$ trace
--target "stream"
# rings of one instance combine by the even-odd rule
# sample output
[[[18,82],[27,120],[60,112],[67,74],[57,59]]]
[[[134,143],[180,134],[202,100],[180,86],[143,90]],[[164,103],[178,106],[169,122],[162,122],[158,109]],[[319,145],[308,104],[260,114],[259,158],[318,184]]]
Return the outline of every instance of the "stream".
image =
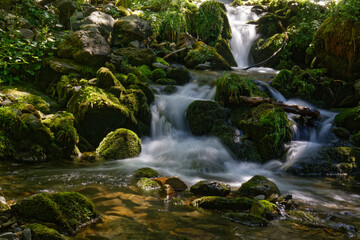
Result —
[[[185,119],[185,113],[189,104],[195,100],[213,100],[215,94],[214,79],[223,72],[199,71],[192,71],[192,82],[184,86],[178,86],[176,91],[170,95],[157,95],[151,107],[152,115],[152,125],[151,136],[142,139],[142,153],[136,158],[103,162],[88,162],[65,160],[61,163],[45,163],[35,166],[16,164],[4,166],[0,165],[0,189],[7,200],[16,200],[41,192],[78,191],[91,199],[102,216],[102,222],[87,228],[77,235],[87,239],[102,240],[139,239],[172,239],[171,236],[181,235],[193,239],[343,239],[357,237],[356,229],[360,229],[360,180],[347,176],[318,177],[300,177],[286,174],[285,170],[300,158],[307,154],[312,154],[322,147],[330,143],[333,136],[330,131],[335,113],[320,109],[322,118],[310,128],[294,124],[293,131],[293,141],[288,145],[289,151],[284,160],[275,159],[263,165],[234,159],[232,155],[216,137],[196,137],[192,135]],[[321,228],[292,224],[282,219],[271,221],[269,227],[251,227],[238,224],[224,218],[220,212],[199,210],[186,206],[171,207],[161,196],[139,192],[131,186],[132,173],[140,167],[150,167],[158,171],[161,176],[178,176],[190,186],[201,180],[215,180],[227,183],[235,190],[243,183],[255,175],[263,175],[276,183],[282,193],[292,194],[293,200],[299,204],[299,209],[309,212],[322,222],[334,228]],[[231,43],[239,67],[233,71],[256,80],[276,98],[290,104],[309,106],[311,104],[295,99],[286,99],[274,89],[270,88],[266,83],[277,73],[274,69],[257,68],[244,72],[241,68],[249,65],[248,53],[252,43],[257,37],[255,27],[245,23],[258,17],[247,7],[232,8],[226,5],[229,18],[234,36]],[[289,119],[295,119],[294,115],[289,114]]]

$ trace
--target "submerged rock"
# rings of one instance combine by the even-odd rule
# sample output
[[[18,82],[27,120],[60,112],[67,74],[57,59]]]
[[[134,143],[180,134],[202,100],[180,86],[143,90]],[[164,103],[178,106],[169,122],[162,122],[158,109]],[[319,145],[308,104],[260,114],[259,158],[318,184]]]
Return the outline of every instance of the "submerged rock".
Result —
[[[80,194],[75,192],[65,192],[61,193],[53,193],[55,194],[42,193],[19,201],[17,204],[13,206],[13,210],[22,218],[28,218],[47,223],[55,224],[55,228],[61,232],[70,234],[74,234],[79,228],[84,226],[97,220],[99,216],[96,212],[93,203],[88,200],[87,198]]]
[[[144,191],[160,191],[162,188],[158,182],[145,177],[143,178],[141,178],[137,183],[138,188]]]
[[[127,129],[121,128],[109,133],[101,142],[99,146],[96,150],[97,154],[104,158],[108,160],[121,159],[137,157],[141,152],[141,141],[135,133]]]
[[[229,198],[217,196],[204,196],[206,197],[199,198],[194,200],[191,204],[196,207],[199,207],[207,209],[227,209],[245,211],[250,210],[253,204],[256,200],[251,199],[246,197],[241,197]]]
[[[242,213],[228,212],[230,213],[225,213],[224,216],[232,221],[245,225],[253,227],[266,226],[268,226],[269,222],[264,218],[250,214],[246,213]]]
[[[266,198],[270,197],[273,194],[277,194],[281,196],[280,191],[276,185],[276,184],[269,180],[265,177],[260,175],[257,175],[253,177],[248,181],[242,184],[240,188],[236,191],[236,195],[247,197],[254,197],[260,195],[265,195]]]
[[[174,176],[176,177],[162,177],[154,179],[156,181],[163,186],[164,186],[167,184],[174,190],[178,192],[184,191],[188,188],[184,181],[180,179],[181,178]]]
[[[230,192],[230,186],[226,184],[214,181],[199,181],[199,182],[192,186],[191,185],[190,191],[196,195],[207,196],[220,196],[224,197],[228,195]]]

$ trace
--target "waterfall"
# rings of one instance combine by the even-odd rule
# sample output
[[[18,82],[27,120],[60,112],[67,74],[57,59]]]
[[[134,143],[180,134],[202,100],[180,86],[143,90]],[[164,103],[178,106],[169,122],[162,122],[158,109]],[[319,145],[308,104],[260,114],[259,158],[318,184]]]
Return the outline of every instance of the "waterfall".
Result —
[[[252,63],[249,60],[249,54],[251,47],[253,43],[258,37],[256,30],[256,26],[253,24],[247,24],[247,22],[260,18],[253,12],[251,12],[251,6],[243,6],[233,7],[226,5],[227,14],[230,24],[232,31],[232,38],[230,41],[230,45],[235,59],[237,63],[239,68],[243,68],[248,66]]]

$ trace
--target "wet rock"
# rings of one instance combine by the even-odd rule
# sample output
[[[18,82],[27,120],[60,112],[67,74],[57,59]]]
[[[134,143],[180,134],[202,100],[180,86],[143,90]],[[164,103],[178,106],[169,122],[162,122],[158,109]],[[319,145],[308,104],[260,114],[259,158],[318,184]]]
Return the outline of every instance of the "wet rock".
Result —
[[[112,16],[100,11],[93,11],[89,16],[84,19],[83,23],[86,24],[95,24],[98,28],[102,28],[105,33],[103,36],[107,39],[112,31],[115,21]]]
[[[141,141],[135,133],[127,129],[121,128],[109,133],[101,142],[96,150],[97,154],[104,158],[108,160],[121,159],[137,157],[141,152]]]
[[[190,191],[196,195],[207,196],[220,196],[224,197],[228,195],[230,192],[230,187],[229,185],[214,181],[199,181],[199,182],[192,186],[191,185]]]
[[[277,206],[274,204],[266,200],[259,200],[261,201],[254,202],[250,210],[250,213],[256,216],[264,217],[265,218],[269,220],[272,220],[278,217]]]
[[[125,89],[122,85],[116,78],[110,70],[111,69],[105,68],[107,67],[103,67],[99,69],[97,73],[97,83],[96,83],[98,87],[105,89],[115,86],[117,86],[121,88],[123,92]]]
[[[29,218],[48,223],[53,223],[59,231],[65,232],[73,235],[78,229],[94,221],[98,218],[98,214],[95,211],[94,205],[87,198],[80,194],[75,192],[65,192],[63,193],[55,193],[53,194],[43,193],[21,200],[15,205],[13,206],[13,210],[20,216],[24,218]],[[33,234],[35,240],[35,235],[34,230],[30,228]]]
[[[269,222],[264,218],[251,214],[245,213],[234,213],[230,212],[232,213],[226,213],[224,216],[232,221],[248,226],[254,227],[264,226],[268,226]]]
[[[300,210],[295,210],[287,212],[287,214],[291,219],[300,221],[301,222],[305,222],[314,224],[318,224],[320,223],[319,220],[318,220],[308,213],[304,212]]]
[[[351,134],[346,128],[338,127],[336,127],[331,130],[337,137],[341,139],[348,140],[350,138]]]
[[[355,133],[359,131],[360,131],[360,120],[359,122],[360,116],[360,106],[356,107],[347,109],[340,113],[335,116],[334,122],[337,127],[341,127],[347,129],[351,133]]]
[[[233,67],[237,67],[237,64],[235,60],[228,42],[225,41],[227,40],[221,39],[220,42],[219,40],[215,46],[215,50],[227,61],[229,65]]]
[[[58,55],[61,57],[74,59],[77,63],[86,65],[91,66],[100,66],[105,63],[111,51],[108,43],[96,28],[92,28],[85,30],[80,30],[73,33],[64,41],[59,44]]]
[[[186,190],[188,188],[186,184],[178,177],[161,177],[159,178],[153,179],[163,186],[166,184],[170,185],[175,191],[180,192]]]
[[[136,40],[142,43],[144,40],[152,35],[152,29],[147,21],[135,15],[130,16],[122,17],[116,21],[113,28],[112,39],[112,45],[116,47],[127,47],[129,43]]]
[[[125,57],[128,59],[129,63],[135,66],[147,65],[151,65],[154,59],[155,55],[155,53],[150,49],[149,48],[145,49],[129,48],[131,47],[127,48],[121,48],[114,51],[113,54],[114,54],[118,56]]]
[[[240,197],[230,198],[215,196],[208,196],[196,199],[192,202],[192,206],[199,207],[207,209],[227,209],[245,211],[250,210],[253,204],[256,200],[251,199],[246,197]]]
[[[59,233],[58,231],[52,228],[50,228],[44,225],[36,223],[32,224],[27,226],[30,228],[28,228],[31,232],[31,238],[29,239],[38,240],[66,240],[67,238]]]
[[[141,168],[135,171],[134,176],[136,178],[144,178],[142,177],[149,178],[157,178],[159,176],[158,172],[151,168],[147,167],[143,168]]]
[[[148,178],[141,178],[137,183],[138,188],[144,191],[160,191],[162,188],[158,182],[150,179]]]
[[[25,240],[31,240],[32,238],[31,230],[29,228],[25,228],[23,231],[23,236]]]
[[[276,184],[269,180],[265,177],[260,175],[257,175],[253,177],[248,181],[242,184],[240,188],[236,191],[236,195],[247,197],[254,197],[260,195],[265,195],[266,198],[270,197],[272,194],[276,194],[280,195],[280,192]]]

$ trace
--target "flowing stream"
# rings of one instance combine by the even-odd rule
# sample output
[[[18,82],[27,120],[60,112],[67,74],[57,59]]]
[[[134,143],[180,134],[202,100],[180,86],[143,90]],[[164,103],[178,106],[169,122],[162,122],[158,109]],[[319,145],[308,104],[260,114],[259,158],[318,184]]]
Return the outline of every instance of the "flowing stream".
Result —
[[[294,140],[289,145],[289,152],[284,162],[277,159],[263,165],[234,159],[226,147],[216,137],[195,137],[190,132],[185,118],[188,105],[195,100],[213,100],[215,92],[214,78],[222,73],[193,71],[193,82],[183,86],[178,86],[176,92],[170,95],[157,95],[151,107],[152,115],[152,129],[151,136],[142,140],[142,154],[137,158],[104,162],[80,162],[48,163],[36,166],[25,166],[17,164],[10,166],[0,166],[0,184],[2,192],[9,200],[16,200],[39,192],[78,191],[93,200],[98,210],[103,216],[102,222],[78,234],[88,239],[171,239],[172,234],[186,236],[190,239],[295,239],[332,239],[342,239],[355,236],[355,228],[360,227],[360,208],[359,181],[353,180],[349,182],[347,177],[298,177],[285,174],[284,171],[301,157],[313,153],[323,146],[328,144],[331,138],[331,123],[335,114],[321,109],[321,119],[311,127],[294,124],[293,135]],[[152,167],[163,176],[179,176],[190,186],[200,180],[216,180],[228,183],[234,190],[254,175],[264,175],[275,182],[282,193],[290,193],[301,208],[310,211],[322,221],[344,230],[343,232],[325,231],[321,228],[314,228],[290,225],[280,220],[272,221],[269,227],[260,228],[240,225],[223,218],[221,213],[200,211],[187,207],[168,207],[162,197],[139,192],[131,187],[131,174],[140,167]],[[239,67],[248,66],[248,54],[251,43],[256,37],[255,27],[247,26],[246,21],[257,18],[248,7],[231,8],[226,4],[234,38],[231,42]],[[259,68],[254,70],[240,73],[258,80],[270,79],[277,71]],[[310,104],[294,99],[287,100],[279,93],[260,80],[259,85],[268,90],[274,97],[289,104],[308,105]],[[295,122],[296,116],[289,114],[289,118]]]

